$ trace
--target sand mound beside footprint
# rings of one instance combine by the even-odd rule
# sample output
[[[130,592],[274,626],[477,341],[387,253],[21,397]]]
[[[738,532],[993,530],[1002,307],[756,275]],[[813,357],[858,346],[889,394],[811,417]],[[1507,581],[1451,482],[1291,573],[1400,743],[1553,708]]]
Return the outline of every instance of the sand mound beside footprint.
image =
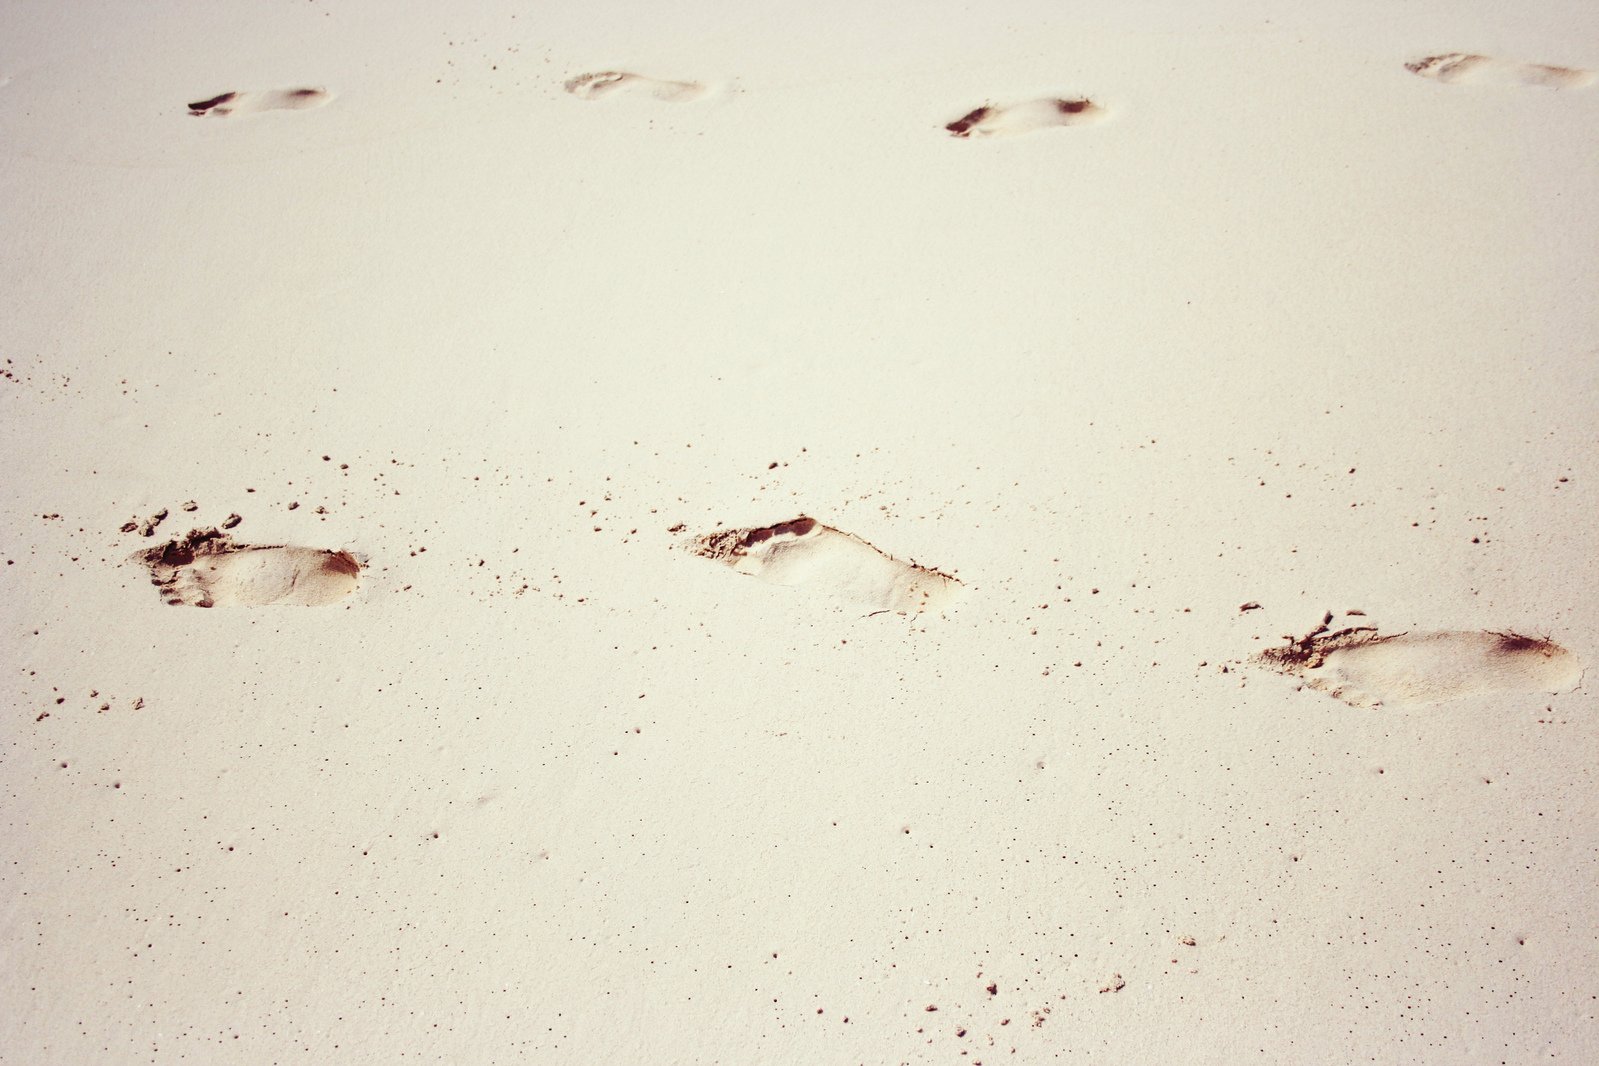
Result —
[[[134,558],[146,565],[166,604],[202,607],[281,605],[318,606],[335,603],[355,590],[361,566],[348,552],[292,546],[256,546],[235,544],[228,535],[217,530],[195,530],[187,536],[137,554]]]
[[[808,587],[866,607],[908,614],[940,609],[955,600],[962,584],[952,576],[889,556],[860,538],[803,516],[771,526],[718,531],[700,536],[692,546],[697,555],[724,563],[739,572],[779,585]]]
[[[1306,685],[1356,707],[1430,704],[1495,693],[1562,693],[1576,688],[1583,677],[1583,664],[1573,653],[1546,639],[1488,631],[1444,631],[1383,636],[1369,626],[1329,632],[1330,615],[1318,629],[1279,648],[1269,649],[1256,657],[1257,662],[1303,680]]]
[[[1448,53],[1423,58],[1406,64],[1406,68],[1415,74],[1449,84],[1469,83],[1534,86],[1558,89],[1579,88],[1593,83],[1599,75],[1589,70],[1521,62],[1468,53]]]

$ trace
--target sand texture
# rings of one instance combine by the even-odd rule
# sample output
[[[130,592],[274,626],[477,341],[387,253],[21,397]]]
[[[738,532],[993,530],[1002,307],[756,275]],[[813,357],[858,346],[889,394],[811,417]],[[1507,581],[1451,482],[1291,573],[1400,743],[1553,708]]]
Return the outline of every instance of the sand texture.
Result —
[[[508,1063],[567,1064],[1511,1063],[1599,1061],[1599,696],[1599,5],[1574,0],[1271,2],[725,4],[64,1],[0,9],[0,604],[0,814],[0,1063]]]

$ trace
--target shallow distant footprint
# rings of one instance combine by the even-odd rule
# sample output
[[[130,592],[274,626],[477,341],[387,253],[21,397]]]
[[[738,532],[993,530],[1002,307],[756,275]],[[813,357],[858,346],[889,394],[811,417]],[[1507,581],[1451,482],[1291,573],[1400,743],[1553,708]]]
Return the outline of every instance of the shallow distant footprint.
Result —
[[[565,91],[584,100],[599,100],[618,92],[635,92],[648,94],[659,100],[675,103],[697,100],[708,94],[710,89],[701,83],[658,79],[625,72],[607,71],[579,75],[569,79],[564,84]]]
[[[332,94],[322,88],[297,88],[280,90],[226,92],[214,97],[188,104],[189,114],[195,116],[207,115],[219,117],[241,116],[271,110],[304,110],[322,106],[332,99]]]
[[[1329,632],[1330,614],[1318,629],[1279,648],[1268,649],[1255,657],[1259,663],[1303,680],[1306,685],[1356,707],[1429,704],[1494,693],[1561,693],[1579,686],[1584,666],[1574,654],[1546,639],[1488,631],[1446,631],[1380,636],[1374,627],[1358,627]]]
[[[1021,134],[1048,128],[1087,125],[1100,121],[1108,115],[1108,110],[1088,99],[1048,97],[1004,106],[983,105],[943,127],[954,137],[963,138]]]
[[[952,576],[889,556],[860,538],[803,516],[768,527],[724,530],[699,536],[692,546],[697,555],[724,563],[738,572],[780,585],[809,587],[874,609],[909,614],[938,609],[954,601],[962,584]]]
[[[147,567],[166,604],[202,607],[275,605],[320,606],[341,600],[356,588],[361,566],[348,552],[289,546],[256,546],[235,544],[227,534],[216,530],[195,530],[186,536],[134,556]]]
[[[1423,58],[1406,64],[1406,68],[1415,74],[1449,84],[1464,83],[1539,86],[1557,89],[1578,88],[1592,84],[1596,78],[1595,72],[1578,68],[1570,68],[1521,62],[1468,53],[1449,53]]]

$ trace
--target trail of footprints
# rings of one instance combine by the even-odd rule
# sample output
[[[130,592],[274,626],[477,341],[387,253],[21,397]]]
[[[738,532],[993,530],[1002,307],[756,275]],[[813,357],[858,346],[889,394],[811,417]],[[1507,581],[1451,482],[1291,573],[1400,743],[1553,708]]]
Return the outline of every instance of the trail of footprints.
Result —
[[[1308,687],[1358,707],[1435,703],[1489,692],[1565,692],[1580,684],[1584,668],[1575,655],[1546,639],[1483,631],[1381,634],[1367,626],[1330,631],[1331,614],[1316,631],[1255,656],[1254,663],[1299,679]],[[952,575],[892,557],[858,537],[804,516],[769,526],[718,530],[693,539],[692,552],[775,585],[802,588],[875,611],[911,614],[943,610],[956,602],[964,586]],[[198,606],[325,605],[341,601],[356,589],[361,566],[350,553],[302,547],[239,545],[219,530],[198,531],[137,555],[168,604]],[[1000,105],[985,103],[943,126],[953,138],[980,139],[1095,124],[1107,118],[1110,110],[1088,98],[1047,96]],[[1447,84],[1499,84],[1568,89],[1589,86],[1599,75],[1589,70],[1505,60],[1473,53],[1443,53],[1406,63],[1411,73]],[[700,100],[712,91],[705,83],[610,70],[579,74],[564,82],[565,92],[589,102],[632,93],[672,104]],[[227,92],[188,104],[190,115],[228,118],[276,110],[305,110],[323,106],[333,97],[322,87]],[[155,522],[146,522],[137,531],[150,536]]]
[[[1047,129],[1090,125],[1105,120],[1110,111],[1089,98],[1047,96],[1000,105],[985,103],[943,126],[952,137],[967,139],[1025,134]],[[1407,63],[1405,68],[1417,75],[1448,84],[1466,83],[1536,86],[1565,90],[1592,85],[1599,75],[1590,70],[1501,59],[1474,53],[1453,52],[1428,56]],[[581,73],[564,81],[564,91],[582,100],[597,101],[628,94],[647,96],[668,103],[684,103],[702,99],[713,93],[711,86],[698,81],[658,78],[620,70]],[[187,104],[189,115],[228,118],[280,110],[308,110],[326,105],[333,96],[321,86],[225,92]]]
[[[1585,665],[1575,654],[1546,638],[1491,631],[1442,631],[1383,635],[1369,625],[1332,630],[1330,613],[1315,630],[1254,656],[1252,663],[1301,680],[1303,685],[1355,707],[1426,705],[1488,694],[1564,693],[1581,685]],[[891,556],[858,537],[804,515],[771,525],[717,530],[690,538],[687,547],[695,555],[771,584],[795,588],[877,613],[913,615],[946,610],[957,603],[965,587],[954,575]],[[198,530],[135,555],[167,604],[199,607],[322,606],[341,602],[356,590],[362,566],[349,552],[296,546],[239,544],[220,529]]]

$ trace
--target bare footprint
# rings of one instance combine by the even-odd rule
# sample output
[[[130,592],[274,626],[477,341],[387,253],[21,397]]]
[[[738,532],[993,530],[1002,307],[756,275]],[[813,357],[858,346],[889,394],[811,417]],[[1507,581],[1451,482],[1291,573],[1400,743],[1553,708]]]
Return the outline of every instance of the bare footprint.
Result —
[[[952,576],[889,556],[860,538],[803,516],[768,527],[724,530],[703,535],[694,542],[693,549],[699,556],[720,561],[737,571],[778,585],[811,587],[875,609],[908,614],[941,608],[954,600],[962,584]]]
[[[1005,106],[983,105],[945,126],[952,136],[960,138],[1021,134],[1049,128],[1092,124],[1101,120],[1109,113],[1106,109],[1090,100],[1081,98],[1069,99],[1049,97]]]
[[[1597,77],[1594,71],[1521,62],[1468,53],[1449,53],[1424,58],[1406,64],[1406,68],[1415,74],[1449,84],[1465,83],[1537,86],[1558,89],[1577,88],[1592,84]]]
[[[637,92],[646,93],[662,101],[676,103],[697,100],[708,94],[709,88],[701,83],[658,79],[625,72],[606,71],[578,75],[566,81],[563,86],[568,93],[586,100],[599,100],[618,92]]]
[[[236,545],[226,533],[214,530],[196,530],[182,538],[137,554],[134,558],[146,565],[166,604],[202,607],[280,605],[317,606],[336,602],[355,590],[361,566],[348,552],[289,546]]]
[[[1255,660],[1283,673],[1301,678],[1308,686],[1356,707],[1430,704],[1486,694],[1528,692],[1555,693],[1570,691],[1582,681],[1583,665],[1574,654],[1548,640],[1511,633],[1476,631],[1447,631],[1381,636],[1373,627],[1355,627],[1332,632],[1330,613],[1316,630],[1281,647],[1265,650]]]
[[[297,88],[297,89],[227,92],[211,98],[191,103],[187,107],[192,116],[208,115],[220,117],[240,116],[271,110],[305,110],[322,106],[332,99],[332,95],[324,88]]]

